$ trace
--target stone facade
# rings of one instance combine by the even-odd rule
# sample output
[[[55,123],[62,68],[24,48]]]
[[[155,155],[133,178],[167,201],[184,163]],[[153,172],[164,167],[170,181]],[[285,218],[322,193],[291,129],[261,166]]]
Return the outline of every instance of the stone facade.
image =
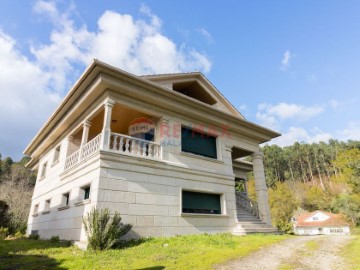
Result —
[[[163,75],[158,76],[138,77],[112,67],[95,60],[85,72],[55,112],[24,151],[32,158],[28,165],[39,171],[32,201],[32,205],[28,223],[28,233],[38,233],[42,239],[57,235],[63,239],[82,241],[86,240],[82,224],[82,216],[92,208],[109,208],[112,212],[116,211],[120,212],[124,222],[133,224],[131,237],[148,236],[169,236],[183,234],[230,232],[237,224],[237,211],[235,195],[235,177],[243,177],[247,171],[238,166],[235,170],[233,164],[240,163],[239,158],[252,155],[258,205],[263,221],[267,223],[271,223],[262,157],[259,151],[259,144],[269,140],[279,134],[246,121],[218,91],[199,73]],[[216,157],[208,157],[182,151],[181,127],[196,127],[197,131],[214,136],[216,145]],[[182,191],[188,191],[220,195],[221,214],[183,212],[182,205]],[[140,117],[148,118],[157,123],[153,142],[131,137],[126,133],[130,121]],[[192,89],[193,97],[179,92],[177,88],[189,82],[201,85]]]

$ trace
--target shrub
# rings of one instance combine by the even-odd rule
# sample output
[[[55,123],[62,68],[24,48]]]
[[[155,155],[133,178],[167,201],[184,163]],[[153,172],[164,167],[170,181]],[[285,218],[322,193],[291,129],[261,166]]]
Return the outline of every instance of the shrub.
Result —
[[[25,235],[20,231],[17,231],[14,236],[16,239],[23,238],[24,238]]]
[[[62,246],[66,247],[70,247],[72,245],[72,241],[70,240],[61,240],[60,242]]]
[[[117,211],[111,219],[109,208],[99,210],[94,208],[83,218],[83,222],[88,241],[88,245],[91,249],[96,250],[102,250],[111,248],[119,239],[119,238],[127,233],[133,226],[129,224],[122,224],[120,215]]]
[[[0,227],[0,240],[3,240],[7,237],[8,233],[8,228]]]
[[[30,234],[28,238],[34,240],[38,240],[39,238],[39,234],[33,233],[34,234]]]
[[[52,236],[50,240],[51,242],[55,243],[59,243],[60,241],[60,240],[59,236]]]

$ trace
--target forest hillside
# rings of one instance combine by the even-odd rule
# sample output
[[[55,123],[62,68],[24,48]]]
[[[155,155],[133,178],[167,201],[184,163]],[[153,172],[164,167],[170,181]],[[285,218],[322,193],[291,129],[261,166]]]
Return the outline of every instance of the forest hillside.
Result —
[[[269,199],[274,225],[278,226],[280,229],[287,230],[291,229],[290,219],[293,215],[316,210],[324,210],[336,213],[341,213],[354,225],[360,225],[360,141],[354,141],[342,142],[335,140],[329,140],[327,143],[323,142],[310,144],[302,143],[296,143],[291,146],[284,147],[280,147],[276,145],[267,145],[262,148],[264,155],[264,162],[266,178],[269,189]],[[254,199],[254,188],[252,187],[249,192]]]

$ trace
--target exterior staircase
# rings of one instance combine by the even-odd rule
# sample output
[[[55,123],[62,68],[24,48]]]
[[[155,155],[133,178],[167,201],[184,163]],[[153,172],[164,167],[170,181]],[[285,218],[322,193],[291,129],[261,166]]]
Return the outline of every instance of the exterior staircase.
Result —
[[[257,203],[246,196],[240,192],[236,192],[237,217],[238,222],[232,233],[235,235],[244,235],[254,233],[264,233],[277,234],[281,234],[281,232],[272,226],[267,224],[261,220],[261,214],[258,208]]]

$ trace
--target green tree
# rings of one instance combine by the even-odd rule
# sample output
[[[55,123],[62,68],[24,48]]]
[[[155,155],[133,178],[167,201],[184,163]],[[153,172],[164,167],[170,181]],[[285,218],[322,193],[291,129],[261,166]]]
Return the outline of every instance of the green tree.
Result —
[[[284,183],[278,182],[274,187],[269,189],[269,201],[271,213],[273,224],[281,230],[289,232],[292,230],[291,219],[293,212],[297,209],[298,205],[292,192],[287,183],[285,181]]]
[[[360,225],[360,195],[358,194],[349,194],[343,193],[338,196],[332,201],[332,205],[331,205],[334,212],[342,213],[343,214],[351,221],[353,225]]]
[[[360,148],[353,148],[353,149],[341,151],[334,162],[335,166],[339,169],[341,173],[335,180],[348,184],[351,189],[353,193],[360,193]]]
[[[329,210],[330,208],[330,198],[328,194],[323,190],[320,188],[316,186],[312,186],[306,191],[306,195],[304,205],[304,209],[309,210],[307,211],[324,210]]]

